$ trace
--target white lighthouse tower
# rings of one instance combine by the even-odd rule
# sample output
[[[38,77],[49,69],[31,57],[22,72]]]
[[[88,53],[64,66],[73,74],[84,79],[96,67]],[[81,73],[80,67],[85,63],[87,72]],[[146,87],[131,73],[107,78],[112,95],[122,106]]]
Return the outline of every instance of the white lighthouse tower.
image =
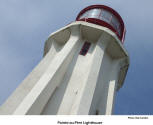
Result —
[[[116,11],[109,7],[102,5],[92,5],[82,10],[76,19],[76,21],[62,28],[51,34],[45,43],[44,52],[44,56],[42,60],[20,85],[8,99],[0,108],[0,114],[25,115],[35,115],[39,114],[50,115],[110,115],[112,114],[115,95],[116,91],[120,89],[123,84],[128,69],[129,63],[129,59],[127,51],[124,49],[123,45],[125,34],[125,27],[121,17]]]

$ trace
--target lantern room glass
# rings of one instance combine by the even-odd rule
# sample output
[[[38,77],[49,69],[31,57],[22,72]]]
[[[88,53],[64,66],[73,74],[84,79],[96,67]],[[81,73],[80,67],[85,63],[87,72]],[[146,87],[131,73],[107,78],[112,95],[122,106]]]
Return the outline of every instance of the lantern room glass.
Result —
[[[87,11],[80,16],[79,19],[88,18],[94,18],[99,19],[109,24],[116,30],[120,37],[121,35],[121,28],[120,23],[116,16],[112,13],[104,9],[94,8],[96,9],[92,9]]]

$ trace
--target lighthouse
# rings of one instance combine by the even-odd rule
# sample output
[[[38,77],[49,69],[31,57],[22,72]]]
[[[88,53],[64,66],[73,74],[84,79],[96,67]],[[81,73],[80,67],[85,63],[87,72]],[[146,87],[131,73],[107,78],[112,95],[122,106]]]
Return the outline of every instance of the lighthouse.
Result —
[[[125,37],[126,32],[124,23],[120,15],[116,11],[109,7],[104,5],[92,5],[82,10],[78,15],[75,21],[56,31],[51,34],[45,42],[43,59],[40,62],[24,80],[0,108],[0,114],[19,115],[110,115],[113,113],[113,109],[115,98],[116,93],[122,86],[126,76],[129,64],[129,57],[127,52],[123,45]]]

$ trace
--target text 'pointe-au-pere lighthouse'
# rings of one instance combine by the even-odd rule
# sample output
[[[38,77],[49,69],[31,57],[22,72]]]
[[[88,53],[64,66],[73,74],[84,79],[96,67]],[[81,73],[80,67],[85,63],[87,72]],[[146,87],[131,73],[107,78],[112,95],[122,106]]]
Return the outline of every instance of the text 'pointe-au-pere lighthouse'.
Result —
[[[48,115],[108,115],[112,114],[114,102],[115,95],[116,91],[120,89],[123,84],[128,69],[129,63],[129,59],[127,51],[124,49],[123,44],[125,36],[125,27],[122,19],[116,11],[109,7],[102,5],[92,5],[82,10],[77,17],[76,21],[62,28],[51,34],[45,43],[44,52],[44,57],[41,61],[19,86],[7,100],[0,108],[0,114],[25,115],[35,115],[39,114]]]

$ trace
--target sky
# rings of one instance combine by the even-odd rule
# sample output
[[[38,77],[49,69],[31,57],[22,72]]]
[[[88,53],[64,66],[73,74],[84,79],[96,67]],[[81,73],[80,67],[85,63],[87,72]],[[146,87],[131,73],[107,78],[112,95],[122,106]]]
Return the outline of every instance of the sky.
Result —
[[[128,52],[130,57],[130,66],[123,86],[117,93],[115,101],[114,110],[114,115],[153,115],[153,47],[153,4],[153,0],[85,0],[19,0],[0,0],[0,106],[6,100],[22,81],[42,59],[43,53],[44,41],[48,38],[49,34],[57,30],[74,21],[77,15],[81,10],[87,6],[94,4],[101,4],[109,6],[116,10],[120,14],[124,21],[127,30],[125,39],[124,46]]]

